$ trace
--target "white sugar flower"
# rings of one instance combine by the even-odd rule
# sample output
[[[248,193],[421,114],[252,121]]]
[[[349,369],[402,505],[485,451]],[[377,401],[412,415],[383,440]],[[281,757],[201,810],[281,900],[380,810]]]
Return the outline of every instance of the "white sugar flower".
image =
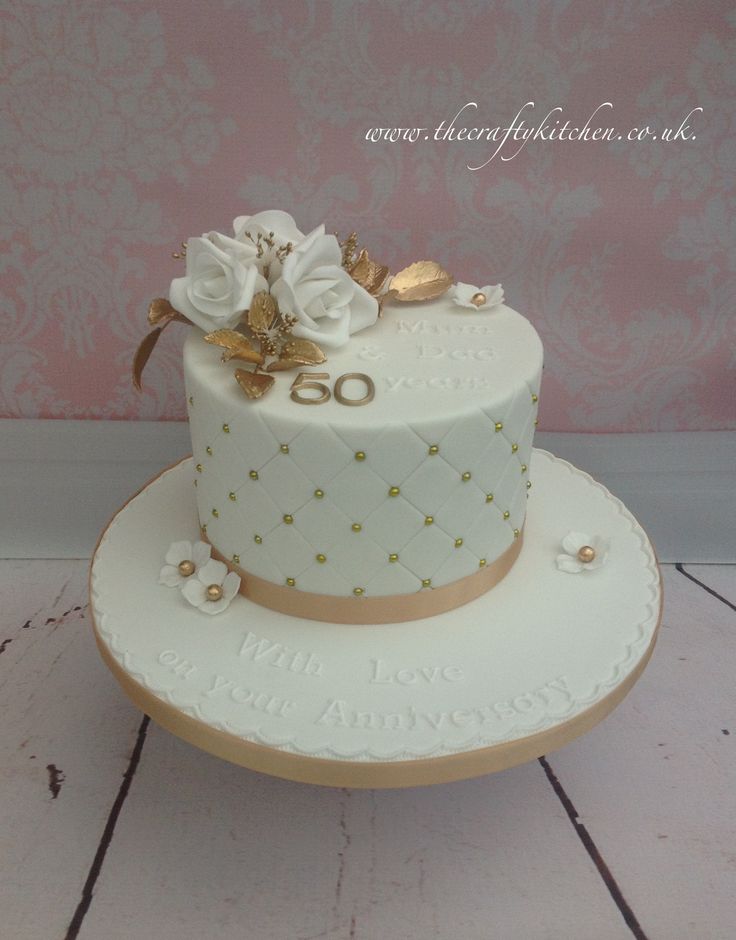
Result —
[[[280,279],[272,286],[271,293],[278,303],[281,312],[290,314],[297,319],[292,336],[311,340],[325,348],[337,348],[346,344],[350,335],[374,324],[378,316],[378,302],[342,268],[342,253],[337,239],[332,235],[322,234],[317,230],[308,236],[285,258]]]
[[[179,541],[171,544],[165,556],[166,563],[160,572],[159,583],[170,587],[178,587],[182,585],[210,560],[211,548],[207,543],[200,541],[193,543],[189,541]]]
[[[610,546],[609,541],[598,535],[591,536],[581,532],[571,531],[563,539],[561,545],[564,552],[557,555],[556,563],[559,570],[569,573],[594,570],[601,567],[606,561]]]
[[[257,249],[252,245],[243,243],[214,231],[199,238],[190,238],[187,243],[186,262],[186,276],[172,280],[169,296],[172,306],[194,324],[207,332],[222,328],[231,329],[237,325],[242,315],[249,307],[254,294],[268,287],[256,264]]]
[[[281,210],[266,210],[250,216],[238,216],[233,223],[235,239],[254,248],[257,256],[255,262],[260,272],[273,284],[281,274],[283,259],[288,253],[305,239],[305,235],[297,228],[295,221],[290,214]],[[324,234],[324,224],[309,234]]]
[[[488,310],[503,303],[504,299],[504,292],[501,285],[489,285],[482,287],[476,287],[472,285],[458,282],[452,290],[451,296],[454,303],[459,306],[471,309],[482,310]]]
[[[238,592],[240,585],[240,577],[229,569],[223,562],[212,559],[196,571],[196,575],[188,579],[182,586],[182,593],[188,602],[200,610],[209,614],[216,614],[226,609],[233,598]]]

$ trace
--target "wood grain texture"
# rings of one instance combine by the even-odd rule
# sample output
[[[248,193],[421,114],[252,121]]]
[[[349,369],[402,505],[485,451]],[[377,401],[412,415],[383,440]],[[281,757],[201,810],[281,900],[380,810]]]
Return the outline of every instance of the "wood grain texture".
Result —
[[[643,678],[624,703],[600,727],[548,759],[607,862],[648,937],[732,940],[736,921],[736,728],[733,691],[736,672],[736,612],[668,565],[664,569],[665,614],[657,648]],[[724,591],[732,591],[734,568],[712,571],[710,566],[687,567],[707,584],[710,579]]]
[[[626,938],[631,936],[590,860],[582,850],[537,762],[479,780],[404,791],[353,791],[319,788],[268,778],[225,763],[196,750],[152,725],[141,765],[101,875],[93,903],[80,934],[81,940],[104,936],[112,940],[162,935],[192,940],[216,934],[219,940],[252,937],[264,940],[291,938],[444,938],[455,936],[468,940],[517,937]]]
[[[76,561],[34,562],[1,561],[0,566],[0,595],[3,599],[0,632],[0,712],[3,718],[0,745],[0,864],[0,909],[3,913],[0,934],[9,938],[64,937],[127,761],[140,718],[99,661],[86,617],[87,563]]]

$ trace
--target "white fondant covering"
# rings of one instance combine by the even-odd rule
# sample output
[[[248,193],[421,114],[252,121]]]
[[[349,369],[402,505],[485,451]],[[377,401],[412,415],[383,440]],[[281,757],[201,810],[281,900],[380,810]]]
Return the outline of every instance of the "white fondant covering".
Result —
[[[101,642],[131,680],[203,726],[295,754],[332,760],[397,761],[456,754],[509,742],[550,730],[595,706],[627,680],[651,648],[661,608],[660,580],[654,553],[645,533],[623,505],[586,474],[542,451],[533,452],[535,479],[525,541],[517,563],[498,587],[462,608],[411,623],[351,626],[310,621],[261,608],[239,596],[218,617],[206,618],[175,591],[157,583],[158,569],[171,541],[197,538],[197,518],[189,496],[192,466],[189,460],[164,473],[122,509],[104,533],[94,557],[91,578],[91,608]],[[571,577],[555,567],[560,540],[570,528],[606,533],[611,551],[606,565],[582,577]]]
[[[299,370],[276,374],[275,386],[261,400],[249,401],[236,383],[233,372],[244,363],[221,363],[220,350],[204,342],[201,331],[193,329],[185,342],[184,363],[194,461],[199,519],[213,545],[227,558],[237,558],[242,569],[281,586],[292,578],[297,590],[350,597],[357,587],[367,596],[407,594],[428,586],[439,587],[471,574],[503,554],[525,522],[530,460],[542,364],[542,345],[528,320],[502,304],[489,311],[466,310],[442,298],[428,303],[389,306],[379,323],[353,336],[345,348],[327,351],[328,362],[302,371],[330,375],[318,380],[331,389],[344,373],[366,373],[375,385],[375,398],[367,404],[351,408],[333,397],[321,405],[300,405],[290,398],[290,388]],[[345,381],[342,394],[355,400],[366,393],[362,380]]]

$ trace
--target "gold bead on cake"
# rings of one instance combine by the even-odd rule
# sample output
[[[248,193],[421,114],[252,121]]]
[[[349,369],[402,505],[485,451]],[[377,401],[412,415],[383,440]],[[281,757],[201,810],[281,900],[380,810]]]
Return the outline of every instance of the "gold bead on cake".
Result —
[[[356,461],[364,461],[366,457],[366,456],[365,452],[361,451],[357,451],[354,456]]]
[[[195,569],[194,563],[190,560],[183,560],[178,564],[178,568],[179,574],[183,577],[190,577],[194,573]]]
[[[435,444],[434,444],[429,447],[428,451],[429,455],[436,455],[439,451],[439,446]]]
[[[482,292],[478,291],[470,298],[470,302],[476,307],[479,307],[485,304],[487,300],[486,295]]]
[[[206,589],[207,600],[213,602],[217,601],[221,599],[223,595],[223,590],[221,586],[217,584],[210,584]]]
[[[585,545],[578,550],[577,555],[578,560],[584,564],[590,563],[595,559],[596,555],[595,549],[591,546]]]

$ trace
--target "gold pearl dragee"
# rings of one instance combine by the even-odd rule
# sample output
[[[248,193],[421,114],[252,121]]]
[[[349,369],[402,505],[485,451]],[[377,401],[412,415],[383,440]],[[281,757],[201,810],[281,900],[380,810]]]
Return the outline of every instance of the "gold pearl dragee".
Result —
[[[528,468],[526,464],[522,464],[521,467],[521,474],[523,474],[527,472]]]
[[[285,524],[289,525],[293,523],[293,516],[290,514],[286,514],[283,516],[283,520]]]
[[[206,589],[207,600],[213,602],[219,601],[223,595],[223,590],[221,586],[217,584],[210,584]]]
[[[399,495],[401,489],[397,486],[391,486],[389,490],[389,494],[391,497],[395,497]]]
[[[182,560],[178,565],[178,570],[179,574],[183,577],[190,577],[194,573],[195,569],[194,563],[190,560]]]
[[[207,446],[206,448],[206,452],[210,457],[213,453],[213,451],[211,446]]]
[[[359,523],[353,523],[351,526],[352,531],[357,533],[361,531],[363,526]]]
[[[518,443],[513,443],[511,447],[512,453],[516,453],[518,451],[519,447]]]
[[[479,567],[481,568],[486,566],[486,560],[485,558],[481,558],[479,561]]]
[[[538,395],[534,393],[532,393],[532,401],[533,403],[537,403],[538,401]]]
[[[289,452],[289,445],[287,444],[281,444],[280,447],[280,452],[284,454],[288,454]]]
[[[462,473],[461,478],[463,482],[467,482],[471,479],[471,475],[470,471],[466,471]]]
[[[326,555],[322,554],[324,553],[320,553],[315,556],[318,563],[322,564],[326,563],[327,560]]]
[[[203,472],[203,468],[201,463],[198,463],[195,468],[198,473],[202,473]]]
[[[578,560],[583,564],[587,564],[591,562],[595,559],[596,555],[595,549],[591,546],[585,545],[578,550],[577,555]]]
[[[317,499],[322,499],[324,496],[324,491],[320,489],[316,489],[314,492],[314,497]]]
[[[262,544],[263,539],[262,538],[259,534],[255,534],[257,535],[254,535],[254,542],[259,545]]]
[[[219,518],[219,512],[215,507],[214,509],[213,507],[212,512],[213,517],[218,518]]]
[[[226,433],[230,433],[230,429],[229,424],[225,423],[223,423],[222,428],[223,432]]]
[[[477,308],[485,304],[487,300],[486,295],[482,292],[477,292],[471,297],[470,302]]]
[[[532,483],[529,479],[526,484],[526,486],[527,490],[531,489],[532,485]]]
[[[510,511],[507,510],[503,512],[503,516],[504,520],[508,520],[510,517]]]
[[[231,501],[235,501],[237,500],[237,496],[236,493],[231,491],[229,494],[229,498]]]
[[[287,586],[294,587],[296,582],[294,578],[292,577],[288,577],[287,576],[286,581]]]
[[[422,588],[427,588],[431,587],[431,579],[429,578],[425,578],[427,579],[422,579]]]
[[[355,587],[353,590],[353,594],[356,596],[362,596],[364,593],[364,589],[361,587]]]
[[[499,432],[503,430],[503,423],[501,422],[496,422],[494,426],[495,430],[495,432]]]
[[[249,475],[250,479],[254,480],[254,481],[259,479],[259,476],[258,471],[254,470],[250,470]]]
[[[239,565],[240,563],[240,558],[239,554],[235,553],[232,557],[232,560],[234,564]]]
[[[436,455],[439,451],[439,446],[435,444],[434,444],[429,447],[428,451],[429,455]]]
[[[389,556],[389,562],[394,563],[398,561],[399,557],[398,553],[390,553]]]
[[[490,493],[486,495],[486,503],[492,503],[494,499],[494,494]]]
[[[513,531],[514,537],[516,539],[518,539],[520,535],[520,530],[517,528],[516,527]]]
[[[454,547],[457,548],[461,547],[463,543],[463,539],[461,538],[456,538],[454,542]]]
[[[424,524],[427,526],[432,525],[434,522],[434,517],[430,515],[429,515],[425,517]]]
[[[354,456],[356,461],[364,461],[366,457],[366,456],[365,452],[361,451],[357,451]]]

